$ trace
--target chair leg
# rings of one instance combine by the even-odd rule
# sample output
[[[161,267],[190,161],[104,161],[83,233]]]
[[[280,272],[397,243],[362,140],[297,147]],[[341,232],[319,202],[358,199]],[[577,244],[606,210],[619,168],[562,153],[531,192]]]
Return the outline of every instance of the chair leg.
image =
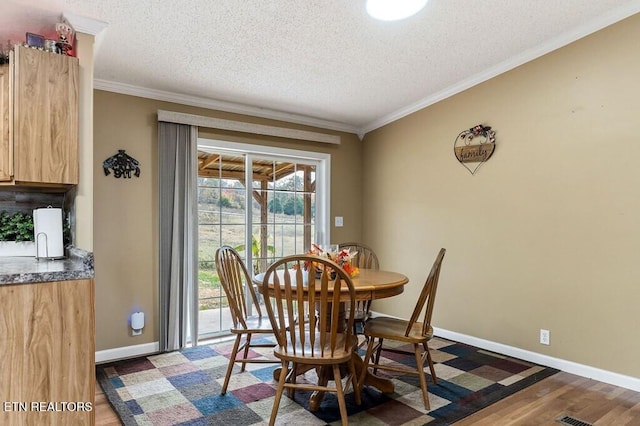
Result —
[[[368,344],[368,343],[370,339],[369,337],[365,335],[365,339],[364,343],[365,342],[364,344]]]
[[[422,344],[427,355],[427,359],[428,361],[431,374],[433,383],[437,385],[437,378],[435,372],[434,366],[430,353],[427,343],[426,342]]]
[[[342,387],[340,369],[338,364],[333,364],[333,374],[336,387],[337,397],[338,400],[342,424],[344,426],[348,426],[348,418],[345,398],[344,391]]]
[[[246,337],[245,346],[244,345],[243,361],[241,365],[241,372],[245,372],[246,363],[244,360],[246,360],[248,356],[249,348],[250,350],[251,337],[252,337],[251,333],[248,333]]]
[[[287,373],[288,379],[287,379],[290,383],[295,384],[296,384],[297,380],[297,365],[296,363],[292,363],[292,368],[288,374]],[[291,387],[287,388],[288,392],[288,397],[293,400],[295,396],[295,388]]]
[[[363,339],[362,343],[358,343],[357,349],[359,350],[360,348],[365,347],[368,345],[369,337],[364,334],[365,321],[363,320],[358,320],[362,326],[362,328],[363,332],[359,334],[357,332],[357,323],[355,319],[354,322],[354,330],[353,332],[356,337],[360,335],[364,336],[364,341]]]
[[[273,405],[270,419],[269,426],[275,426],[275,421],[279,407],[279,405],[284,389],[285,381],[287,376],[286,372],[288,368],[288,362],[282,361],[282,372],[279,378],[278,385]]]
[[[423,360],[420,349],[418,344],[414,344],[414,349],[417,366],[417,371],[420,381],[423,398],[424,404],[426,409],[430,410],[426,378],[423,369]]]
[[[383,342],[383,338],[379,338],[379,345],[378,349],[376,353],[376,358],[374,362],[374,367],[373,372],[374,375],[377,374],[377,369],[375,366],[377,366],[379,363],[380,357],[382,350]]]
[[[360,389],[358,381],[358,377],[355,368],[355,364],[353,360],[354,359],[351,359],[348,364],[350,369],[351,381],[354,389],[354,393],[355,401],[358,406],[361,405],[361,400]]]
[[[360,372],[360,376],[358,380],[358,385],[359,389],[363,389],[364,383],[370,360],[373,354],[373,351],[375,339],[372,336],[369,341],[366,354],[363,360],[362,371]]]
[[[236,337],[229,361],[224,383],[221,392],[222,395],[226,394],[227,387],[228,385],[233,368],[240,343],[242,335],[238,334]]]

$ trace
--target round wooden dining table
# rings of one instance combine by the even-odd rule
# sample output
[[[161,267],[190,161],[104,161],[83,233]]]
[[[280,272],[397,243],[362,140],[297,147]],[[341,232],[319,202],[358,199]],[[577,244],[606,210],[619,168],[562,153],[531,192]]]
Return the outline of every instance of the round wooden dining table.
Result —
[[[396,272],[368,269],[360,269],[358,275],[352,278],[356,295],[356,300],[372,300],[390,297],[403,293],[404,285],[408,283],[408,278],[404,275]],[[264,279],[264,272],[256,275],[252,278],[252,282],[257,285],[260,290]],[[341,301],[348,301],[350,295],[345,291],[341,297]],[[278,275],[282,276],[282,271],[278,271]],[[293,275],[291,279],[295,279]]]
[[[403,274],[389,271],[368,269],[360,269],[358,275],[352,278],[355,291],[355,296],[356,300],[372,300],[390,297],[400,294],[404,291],[404,286],[408,283],[409,279]],[[367,371],[365,378],[366,385],[375,387],[384,393],[394,393],[394,386],[392,381],[388,379],[373,375],[371,372]],[[309,405],[309,409],[313,411],[318,409],[324,396],[324,392],[314,392],[310,399]],[[354,349],[353,358],[358,376],[364,367],[364,363],[362,359]],[[265,273],[256,274],[251,281],[258,286],[259,291],[261,291]],[[323,381],[328,380],[328,375],[318,370],[319,381]],[[349,294],[346,290],[341,295],[341,302],[349,301]],[[279,378],[280,370],[274,371],[274,379]],[[277,273],[283,275],[282,270]]]

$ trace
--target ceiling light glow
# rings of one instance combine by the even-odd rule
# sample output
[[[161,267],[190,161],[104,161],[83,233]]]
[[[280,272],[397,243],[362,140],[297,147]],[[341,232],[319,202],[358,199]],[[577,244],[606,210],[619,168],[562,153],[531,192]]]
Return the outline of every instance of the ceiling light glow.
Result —
[[[366,5],[366,9],[370,16],[376,19],[386,21],[391,21],[404,19],[413,15],[420,11],[426,4],[428,0],[367,0]]]

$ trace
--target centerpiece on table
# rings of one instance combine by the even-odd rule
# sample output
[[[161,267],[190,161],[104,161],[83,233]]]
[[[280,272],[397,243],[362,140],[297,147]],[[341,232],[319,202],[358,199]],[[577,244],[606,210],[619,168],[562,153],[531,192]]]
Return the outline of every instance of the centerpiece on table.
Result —
[[[330,259],[340,266],[352,278],[359,274],[359,269],[353,265],[352,260],[357,253],[358,252],[352,252],[348,249],[340,249],[336,246],[331,246],[323,248],[313,243],[309,254]],[[320,278],[322,271],[320,267],[314,264],[315,265],[308,265],[308,269],[315,270],[316,278]],[[335,272],[331,271],[331,279],[335,278]]]

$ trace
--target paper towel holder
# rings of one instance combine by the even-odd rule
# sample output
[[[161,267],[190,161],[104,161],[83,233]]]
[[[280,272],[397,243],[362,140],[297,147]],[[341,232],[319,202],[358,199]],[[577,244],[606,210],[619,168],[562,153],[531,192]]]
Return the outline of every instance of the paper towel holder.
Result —
[[[54,208],[50,205],[45,208],[38,208],[33,210],[33,217],[35,237],[35,246],[36,250],[35,257],[36,262],[42,259],[51,260],[64,259],[64,250],[62,216],[62,208]],[[44,255],[40,254],[44,251]]]
[[[47,234],[43,232],[39,232],[35,237],[36,245],[36,253],[35,257],[36,261],[38,261],[42,259],[50,259],[48,252],[48,238]],[[44,236],[45,244],[45,256],[39,256],[39,254],[38,243],[40,236]]]

